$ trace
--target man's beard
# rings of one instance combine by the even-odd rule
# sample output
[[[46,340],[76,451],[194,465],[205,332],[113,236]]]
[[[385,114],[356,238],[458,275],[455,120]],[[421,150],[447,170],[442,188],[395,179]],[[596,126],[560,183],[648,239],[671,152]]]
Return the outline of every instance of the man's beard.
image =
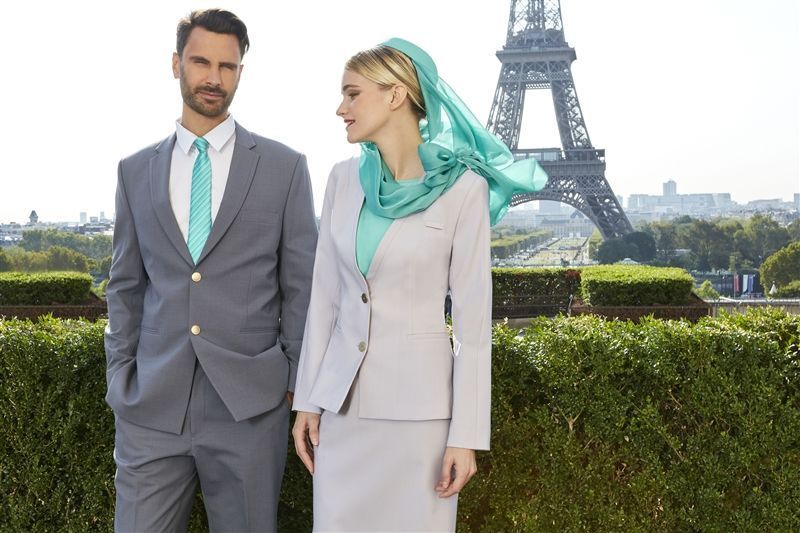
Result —
[[[180,84],[183,101],[190,108],[201,115],[211,118],[218,117],[226,113],[233,99],[235,92],[235,87],[233,92],[229,93],[218,88],[206,85],[193,88],[189,87],[186,83],[182,72],[181,71]],[[222,99],[215,103],[206,102],[198,93],[201,91],[221,95]]]

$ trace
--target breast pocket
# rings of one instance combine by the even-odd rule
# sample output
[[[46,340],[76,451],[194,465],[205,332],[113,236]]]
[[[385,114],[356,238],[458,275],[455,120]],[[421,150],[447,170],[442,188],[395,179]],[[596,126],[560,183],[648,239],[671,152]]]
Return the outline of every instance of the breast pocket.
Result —
[[[240,217],[243,222],[248,223],[264,225],[270,225],[277,224],[279,220],[279,216],[277,212],[267,210],[251,209],[242,210]]]

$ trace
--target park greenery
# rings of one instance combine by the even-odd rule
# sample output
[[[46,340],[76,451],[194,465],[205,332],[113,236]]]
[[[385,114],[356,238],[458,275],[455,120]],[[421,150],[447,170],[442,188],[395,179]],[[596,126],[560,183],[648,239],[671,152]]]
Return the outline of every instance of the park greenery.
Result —
[[[800,220],[796,220],[787,226],[782,226],[772,218],[762,215],[756,215],[746,220],[723,218],[711,220],[700,220],[685,215],[670,221],[652,222],[643,224],[640,229],[652,236],[655,241],[657,252],[652,264],[671,266],[677,266],[696,271],[757,269],[765,259],[791,242],[800,240]]]
[[[492,451],[478,453],[479,472],[459,497],[459,531],[620,531],[643,532],[702,531],[792,531],[800,521],[800,351],[800,318],[771,309],[746,314],[701,319],[699,323],[645,319],[639,322],[603,320],[592,316],[535,320],[522,332],[499,323],[493,330]],[[64,321],[46,318],[38,322],[0,320],[0,456],[4,457],[0,488],[0,529],[6,531],[110,531],[114,504],[113,415],[102,399],[105,393],[104,322]],[[289,454],[279,512],[280,531],[311,531],[311,479],[287,443]],[[207,531],[198,498],[188,531]]]
[[[47,230],[25,230],[19,245],[4,249],[0,247],[0,272],[14,271],[19,272],[71,271],[90,273],[97,284],[108,278],[111,264],[111,237],[104,235],[87,236],[71,232],[51,229]]]
[[[767,258],[761,266],[759,271],[761,276],[762,283],[765,288],[771,288],[773,283],[779,292],[783,290],[783,295],[787,292],[795,292],[790,286],[793,282],[800,283],[800,241],[796,241],[782,248]]]
[[[532,247],[546,241],[550,237],[551,232],[543,230],[536,230],[532,231],[519,229],[517,230],[512,230],[508,228],[499,228],[492,231],[491,250],[492,257],[503,259],[513,255],[520,250]]]

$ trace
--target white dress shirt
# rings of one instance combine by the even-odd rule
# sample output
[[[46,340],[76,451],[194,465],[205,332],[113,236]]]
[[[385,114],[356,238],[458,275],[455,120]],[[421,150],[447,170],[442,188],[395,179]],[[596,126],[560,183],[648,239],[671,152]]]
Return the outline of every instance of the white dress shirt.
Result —
[[[192,173],[197,151],[193,144],[197,136],[181,125],[180,121],[176,121],[176,142],[172,153],[169,183],[170,204],[185,241],[188,237]],[[212,223],[214,221],[220,206],[228,178],[235,142],[235,122],[230,114],[225,121],[203,136],[209,143],[208,153],[212,171],[211,211]]]

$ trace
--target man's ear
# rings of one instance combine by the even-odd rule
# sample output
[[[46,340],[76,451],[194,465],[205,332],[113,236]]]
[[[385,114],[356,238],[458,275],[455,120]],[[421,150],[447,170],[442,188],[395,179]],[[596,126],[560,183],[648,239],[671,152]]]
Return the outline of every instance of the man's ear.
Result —
[[[174,78],[177,79],[180,77],[180,57],[177,52],[174,52],[172,58],[172,67]]]
[[[400,108],[407,99],[408,93],[407,88],[403,85],[393,85],[393,87],[391,90],[390,109],[394,110]]]

